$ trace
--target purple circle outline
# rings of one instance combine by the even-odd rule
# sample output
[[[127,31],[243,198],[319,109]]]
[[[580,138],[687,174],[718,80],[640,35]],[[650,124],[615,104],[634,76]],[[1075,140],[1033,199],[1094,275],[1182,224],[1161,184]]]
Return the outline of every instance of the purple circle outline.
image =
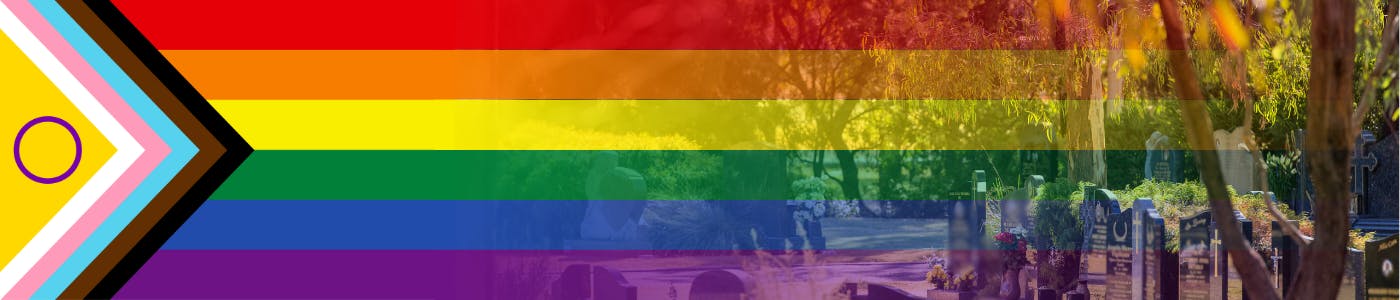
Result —
[[[78,134],[76,130],[71,124],[60,118],[52,116],[43,116],[34,119],[25,124],[19,131],[15,140],[13,153],[15,161],[20,171],[31,180],[43,184],[51,184],[60,182],[66,179],[76,171],[82,156],[82,145]],[[69,168],[62,174],[51,178],[42,177],[32,173],[23,163],[20,153],[20,145],[23,138],[27,131],[33,127],[42,123],[55,123],[65,128],[73,138],[76,146],[76,153],[73,161]]]

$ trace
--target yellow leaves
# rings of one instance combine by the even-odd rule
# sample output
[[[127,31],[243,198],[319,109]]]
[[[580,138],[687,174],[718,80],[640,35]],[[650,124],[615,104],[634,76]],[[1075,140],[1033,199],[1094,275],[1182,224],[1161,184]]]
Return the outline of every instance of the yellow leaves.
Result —
[[[1248,47],[1250,43],[1250,34],[1246,29],[1241,19],[1233,5],[1227,0],[1214,0],[1208,9],[1211,15],[1211,18],[1223,42],[1230,50],[1237,51]]]

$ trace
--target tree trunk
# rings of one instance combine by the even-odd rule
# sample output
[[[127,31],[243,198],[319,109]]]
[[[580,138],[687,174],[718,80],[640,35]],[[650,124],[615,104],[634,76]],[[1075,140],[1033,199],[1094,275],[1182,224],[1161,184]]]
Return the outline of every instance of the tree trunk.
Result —
[[[1260,300],[1278,299],[1262,259],[1244,239],[1241,225],[1234,217],[1234,208],[1231,202],[1231,196],[1226,188],[1220,163],[1211,132],[1212,125],[1205,108],[1204,97],[1190,59],[1184,27],[1176,0],[1159,0],[1166,32],[1172,74],[1179,97],[1187,138],[1195,152],[1195,159],[1200,171],[1202,181],[1206,186],[1211,211],[1223,244],[1241,278],[1246,293],[1250,298]]]
[[[1348,242],[1350,199],[1350,171],[1351,148],[1355,137],[1350,128],[1350,117],[1353,101],[1353,87],[1354,55],[1356,42],[1354,29],[1356,2],[1312,0],[1311,58],[1308,99],[1307,134],[1304,142],[1311,178],[1316,188],[1315,217],[1315,239],[1303,252],[1302,265],[1294,282],[1298,283],[1289,294],[1289,299],[1319,299],[1336,297],[1343,276]]]
[[[1062,145],[1066,151],[1068,174],[1071,180],[1077,182],[1091,182],[1100,186],[1106,186],[1105,174],[1106,168],[1106,163],[1102,149],[1106,148],[1103,123],[1104,113],[1104,100],[1092,91],[1096,90],[1098,73],[1090,66],[1084,66],[1085,70],[1084,82],[1080,83],[1078,88],[1068,93],[1069,97],[1079,100],[1063,102],[1066,107],[1067,115],[1065,122],[1065,139]]]

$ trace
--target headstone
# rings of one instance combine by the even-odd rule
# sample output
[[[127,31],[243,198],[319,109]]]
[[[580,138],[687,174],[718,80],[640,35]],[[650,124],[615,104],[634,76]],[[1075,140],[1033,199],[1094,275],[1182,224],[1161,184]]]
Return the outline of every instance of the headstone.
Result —
[[[1179,236],[1180,269],[1179,274],[1179,299],[1186,300],[1211,300],[1211,278],[1214,272],[1214,264],[1212,247],[1213,233],[1210,211],[1206,211],[1188,218],[1180,219]]]
[[[1107,222],[1107,246],[1105,250],[1107,254],[1107,267],[1105,299],[1139,300],[1141,288],[1135,286],[1133,242],[1134,242],[1133,221],[1134,211],[1130,208],[1121,213],[1110,215]]]
[[[1300,265],[1301,257],[1300,247],[1283,229],[1277,221],[1271,221],[1272,248],[1270,256],[1267,260],[1271,263],[1273,272],[1272,280],[1280,295],[1285,295],[1292,286],[1298,269]],[[1297,221],[1290,220],[1287,222],[1295,226],[1299,226]]]
[[[1365,272],[1364,274],[1365,255],[1364,251],[1352,248],[1348,248],[1347,257],[1345,263],[1345,270],[1341,286],[1340,286],[1337,298],[1340,299],[1348,298],[1357,299],[1366,299],[1366,285],[1367,287]]]
[[[1180,151],[1173,149],[1172,143],[1170,138],[1161,132],[1153,132],[1150,138],[1145,142],[1146,150],[1146,158],[1144,166],[1144,174],[1146,179],[1153,179],[1161,181],[1181,182],[1184,179],[1181,165],[1185,155]]]
[[[1304,151],[1305,131],[1300,129],[1294,132],[1294,146],[1298,153],[1298,158],[1294,163],[1297,173],[1295,185],[1294,198],[1289,206],[1295,211],[1301,214],[1312,215],[1312,207],[1315,191],[1310,178],[1306,152]]]
[[[1400,279],[1397,275],[1397,259],[1400,259],[1400,251],[1397,251],[1397,235],[1392,235],[1388,237],[1367,242],[1365,252],[1365,271],[1366,295],[1368,299],[1395,299],[1400,298]]]
[[[1245,296],[1242,280],[1230,260],[1230,253],[1238,251],[1255,251],[1251,249],[1227,249],[1220,240],[1222,236],[1219,234],[1218,223],[1212,221],[1213,238],[1211,245],[1215,248],[1216,274],[1224,274],[1220,276],[1215,276],[1216,281],[1212,285],[1212,289],[1219,289],[1218,299],[1249,299]],[[1246,218],[1239,211],[1234,211],[1234,216],[1239,223],[1246,243],[1252,244],[1253,238],[1252,221]]]
[[[637,287],[631,284],[622,276],[620,272],[610,268],[599,266],[594,266],[593,271],[593,299],[638,300],[638,292]]]
[[[748,273],[736,270],[711,270],[701,274],[692,281],[688,298],[692,300],[738,300],[755,299],[756,295],[755,290],[756,282]]]
[[[1048,287],[1042,287],[1036,290],[1036,300],[1060,300],[1062,297],[1058,290]]]
[[[1368,174],[1376,167],[1378,162],[1375,156],[1366,151],[1366,145],[1376,140],[1373,134],[1368,131],[1362,131],[1355,141],[1351,163],[1352,167],[1352,184],[1351,191],[1353,195],[1353,202],[1352,209],[1355,214],[1366,214],[1367,202],[1365,198],[1366,192]]]
[[[1001,200],[1001,231],[1005,232],[1009,231],[1013,228],[1020,228],[1030,233],[1034,228],[1030,213],[1033,198],[1037,189],[1044,183],[1044,178],[1036,174],[1028,177],[1025,187],[1008,199]]]
[[[1112,192],[1106,189],[1094,189],[1091,194],[1086,194],[1084,203],[1090,206],[1087,210],[1089,218],[1087,222],[1090,226],[1086,233],[1087,246],[1083,248],[1084,253],[1081,262],[1081,280],[1087,280],[1089,296],[1094,299],[1102,299],[1107,296],[1106,277],[1108,273],[1108,243],[1110,234],[1111,217],[1121,213],[1121,208],[1117,198]]]
[[[1255,162],[1252,154],[1249,150],[1247,140],[1248,127],[1239,127],[1232,131],[1218,130],[1214,132],[1215,146],[1221,162],[1221,167],[1226,183],[1231,186],[1239,193],[1256,190],[1256,183]]]
[[[1367,146],[1367,153],[1374,156],[1377,167],[1371,169],[1365,176],[1364,199],[1377,199],[1373,201],[1367,201],[1367,212],[1371,217],[1380,218],[1387,218],[1393,220],[1400,217],[1400,202],[1394,201],[1400,197],[1400,187],[1400,176],[1396,176],[1400,169],[1393,166],[1400,165],[1400,150],[1396,150],[1400,145],[1395,134],[1393,133],[1379,141]],[[1397,227],[1395,231],[1400,231]]]
[[[949,251],[949,269],[954,272],[962,272],[968,267],[976,265],[978,253],[982,246],[982,239],[984,235],[986,182],[984,170],[976,170],[972,179],[967,196],[954,196],[964,198],[953,198],[949,209],[947,247]]]
[[[1176,299],[1176,277],[1177,269],[1172,260],[1167,257],[1164,219],[1159,215],[1151,199],[1139,199],[1134,202],[1134,247],[1135,251],[1134,264],[1134,290],[1141,291],[1141,300]]]

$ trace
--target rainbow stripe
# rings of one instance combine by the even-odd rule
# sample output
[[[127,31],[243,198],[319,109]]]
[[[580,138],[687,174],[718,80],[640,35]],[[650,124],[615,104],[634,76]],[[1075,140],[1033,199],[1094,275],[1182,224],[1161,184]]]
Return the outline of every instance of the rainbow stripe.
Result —
[[[574,260],[580,256],[635,257],[644,249],[618,248],[583,249],[587,256],[523,236],[501,238],[495,224],[521,222],[494,211],[540,212],[542,207],[578,205],[582,188],[563,184],[571,174],[536,174],[508,168],[504,161],[572,161],[594,150],[642,151],[669,156],[701,151],[872,150],[1016,151],[1046,147],[1021,143],[1024,132],[967,130],[979,126],[995,127],[1000,120],[975,120],[905,130],[956,134],[913,146],[900,144],[899,137],[867,136],[839,146],[772,137],[771,131],[814,123],[810,115],[761,121],[774,103],[863,101],[866,107],[923,110],[974,103],[993,110],[1083,99],[1041,99],[1039,83],[1025,84],[981,64],[994,56],[1023,61],[1027,73],[1044,74],[1043,82],[1061,82],[1076,70],[1057,69],[1073,52],[1010,43],[981,45],[914,43],[884,45],[883,58],[917,56],[945,62],[948,69],[966,70],[945,87],[900,95],[875,80],[862,89],[817,89],[776,82],[788,75],[819,83],[864,77],[882,58],[868,51],[864,34],[883,34],[873,14],[851,13],[852,26],[819,33],[815,41],[764,42],[742,36],[771,22],[763,12],[734,11],[722,1],[566,1],[562,0],[363,2],[330,1],[173,1],[129,0],[114,3],[257,151],[116,295],[122,298],[280,297],[357,298],[489,298],[503,262],[523,258]],[[822,74],[787,74],[783,64],[828,65]],[[555,227],[566,220],[534,214],[532,226]],[[718,195],[674,201],[771,201],[783,199],[730,199]],[[1117,147],[1106,150],[1142,151],[1140,140]],[[856,248],[838,250],[856,256],[883,249]],[[565,186],[510,184],[531,179]],[[537,189],[575,189],[577,193],[539,193]],[[968,84],[991,77],[1006,85]],[[1103,145],[1091,145],[1069,150],[1105,150]],[[41,290],[38,295],[56,295],[57,290]],[[641,111],[653,118],[631,118]]]

